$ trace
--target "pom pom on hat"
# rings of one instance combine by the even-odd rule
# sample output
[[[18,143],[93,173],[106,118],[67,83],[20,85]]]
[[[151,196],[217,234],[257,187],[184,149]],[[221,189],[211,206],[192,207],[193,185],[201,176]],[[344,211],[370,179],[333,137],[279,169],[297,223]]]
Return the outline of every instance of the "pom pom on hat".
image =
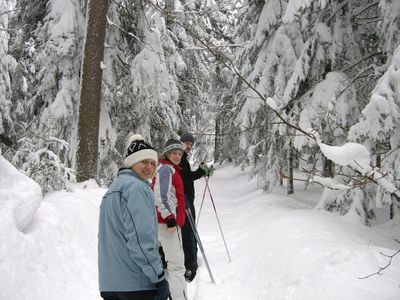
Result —
[[[149,143],[145,142],[143,137],[139,134],[133,134],[128,140],[126,152],[126,157],[124,161],[124,167],[130,168],[134,164],[143,160],[149,159],[157,162],[158,158],[157,153],[154,149]]]
[[[144,139],[142,135],[138,134],[134,134],[130,136],[127,142],[127,147],[129,147],[132,142],[135,141],[140,140],[144,141]]]
[[[179,140],[175,139],[168,139],[162,151],[162,154],[166,154],[171,151],[174,150],[179,150],[184,151],[185,147]]]

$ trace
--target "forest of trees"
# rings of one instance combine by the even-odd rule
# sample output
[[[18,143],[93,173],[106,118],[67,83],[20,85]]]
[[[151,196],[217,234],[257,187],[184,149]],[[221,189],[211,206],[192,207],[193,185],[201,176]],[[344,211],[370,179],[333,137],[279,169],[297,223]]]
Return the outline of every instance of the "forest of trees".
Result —
[[[364,217],[366,225],[374,217],[374,207],[391,206],[392,214],[398,211],[400,175],[400,1],[386,0],[180,0],[151,1],[144,0],[1,0],[0,5],[0,143],[2,155],[15,166],[39,183],[45,192],[67,188],[77,180],[77,155],[82,128],[98,135],[98,153],[90,150],[97,160],[95,180],[104,185],[110,184],[122,160],[125,140],[131,133],[141,133],[159,149],[166,139],[186,131],[193,133],[196,139],[196,161],[232,162],[252,169],[251,176],[257,176],[260,185],[266,192],[286,180],[289,194],[293,192],[293,177],[299,176],[308,183],[319,177],[327,177],[348,187],[341,190],[326,189],[319,207],[344,213],[353,208]],[[91,53],[84,55],[85,44],[91,31],[86,32],[90,8],[108,4],[104,42],[104,56],[100,66],[102,75],[99,128],[87,123],[79,130],[83,64]],[[324,156],[309,129],[316,131],[324,144],[339,146],[351,141],[364,145],[371,153],[371,165],[386,181],[381,185],[372,174],[364,174],[349,166],[339,166]],[[90,106],[86,113],[95,118],[97,108]],[[102,41],[101,35],[93,35]]]

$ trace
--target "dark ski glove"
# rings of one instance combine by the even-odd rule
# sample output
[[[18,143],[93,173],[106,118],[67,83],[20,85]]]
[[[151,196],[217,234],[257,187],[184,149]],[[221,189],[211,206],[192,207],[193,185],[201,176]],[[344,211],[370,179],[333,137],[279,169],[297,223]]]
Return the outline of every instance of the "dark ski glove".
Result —
[[[206,177],[209,177],[213,175],[214,170],[215,170],[213,166],[208,167],[206,164],[202,163],[201,162],[200,169],[202,169]]]
[[[155,300],[167,300],[170,295],[170,292],[169,285],[168,281],[164,278],[163,280],[155,284],[158,290],[156,295]]]
[[[209,170],[208,166],[203,163],[200,165],[200,169],[202,169],[204,173],[205,176],[209,176]]]
[[[167,227],[170,228],[176,227],[177,223],[176,224],[176,219],[174,218],[172,218],[168,220],[167,223]]]

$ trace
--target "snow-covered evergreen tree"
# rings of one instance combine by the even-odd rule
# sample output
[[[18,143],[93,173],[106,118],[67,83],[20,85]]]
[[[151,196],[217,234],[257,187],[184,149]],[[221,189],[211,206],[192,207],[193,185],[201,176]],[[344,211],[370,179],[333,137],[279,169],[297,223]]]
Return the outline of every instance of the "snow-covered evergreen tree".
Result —
[[[220,160],[232,160],[245,166],[250,165],[264,190],[271,190],[279,181],[279,174],[290,176],[290,159],[294,159],[294,166],[320,175],[330,167],[335,180],[355,175],[352,170],[329,164],[317,145],[304,134],[310,127],[318,132],[322,143],[340,145],[349,139],[362,142],[379,158],[380,165],[392,182],[397,182],[398,156],[398,96],[396,71],[398,60],[399,2],[386,0],[372,1],[283,0],[249,1],[242,0],[166,1],[117,0],[110,3],[103,69],[103,98],[101,110],[99,179],[106,184],[112,180],[123,158],[126,137],[133,133],[140,133],[152,141],[156,148],[161,148],[166,140],[187,130],[196,136],[197,161],[212,161],[213,142],[217,141],[217,154]],[[2,1],[2,10],[15,3],[15,13],[0,15],[2,37],[0,46],[1,64],[0,132],[16,143],[4,155],[19,168],[24,170],[41,184],[45,191],[62,187],[75,178],[72,168],[76,129],[80,71],[85,20],[86,0],[11,1]],[[368,220],[370,198],[383,198],[388,202],[388,194],[369,185],[350,194],[324,197],[332,210],[337,203],[346,203],[354,195]],[[219,135],[214,140],[214,131]]]
[[[182,132],[187,131],[194,133],[196,140],[195,152],[197,161],[203,161],[208,162],[213,160],[215,138],[214,134],[216,126],[216,114],[222,105],[222,100],[227,89],[230,76],[219,59],[231,59],[233,29],[237,23],[236,16],[236,5],[241,1],[218,1],[185,1],[185,14],[180,13],[177,17],[178,24],[171,28],[171,32],[178,30],[176,36],[181,42],[177,50],[181,55],[186,68],[177,76],[180,97],[179,101],[182,111],[183,119]]]
[[[375,27],[380,15],[377,3],[372,4],[362,1],[338,1],[330,3],[326,1],[279,1],[272,0],[264,2],[249,1],[241,18],[243,21],[237,32],[239,41],[246,46],[236,52],[236,64],[243,78],[238,78],[233,85],[233,97],[226,106],[231,110],[225,115],[228,121],[225,130],[235,128],[240,137],[240,143],[235,142],[239,139],[234,136],[225,140],[225,149],[229,149],[224,155],[254,166],[254,174],[261,176],[262,185],[269,190],[277,181],[276,176],[288,168],[287,155],[292,152],[291,145],[296,147],[298,155],[310,163],[309,170],[312,166],[322,167],[323,159],[316,145],[300,132],[286,127],[282,122],[292,124],[303,131],[312,128],[320,132],[321,139],[327,144],[340,144],[346,141],[349,128],[359,118],[359,108],[366,104],[365,96],[371,91],[371,83],[376,82],[374,71],[381,64],[384,57],[380,51],[377,41],[379,33]],[[280,143],[276,139],[283,139]]]
[[[367,79],[355,81],[357,90],[359,108],[364,108],[360,117],[350,129],[348,133],[348,140],[364,143],[374,155],[371,159],[372,164],[380,168],[385,180],[398,187],[399,169],[399,134],[398,130],[400,103],[396,100],[399,95],[399,79],[395,72],[399,67],[399,49],[395,50],[399,43],[398,37],[399,31],[399,2],[382,1],[371,4],[368,10],[358,10],[363,13],[367,12],[367,16],[355,15],[360,21],[367,20],[367,24],[372,20],[377,20],[380,14],[383,21],[362,27],[364,31],[359,31],[361,43],[364,47],[360,49],[363,56],[369,59],[360,59],[354,69],[358,72],[352,74],[358,78],[363,76]],[[363,215],[366,223],[370,223],[374,216],[374,207],[382,208],[384,204],[396,203],[395,198],[388,189],[384,189],[381,185],[366,181],[361,187],[360,192],[361,197],[356,197],[361,205],[352,205],[351,209],[356,209],[358,214]],[[328,207],[342,207],[343,199],[347,198],[349,204],[353,200],[348,193],[343,191],[332,197],[323,197],[319,206]],[[344,169],[344,177],[338,174],[337,179],[347,181],[352,177],[359,175],[353,171]],[[386,64],[381,65],[385,56],[387,59]],[[371,57],[379,58],[371,61]],[[370,93],[372,88],[376,83],[374,90]],[[382,76],[377,83],[378,76]]]
[[[10,68],[11,70],[13,68],[14,62],[12,58],[9,54],[8,44],[10,36],[9,33],[9,19],[14,7],[14,1],[6,1],[8,0],[0,2],[0,144],[7,143],[8,137],[14,126],[14,121],[11,117],[11,112],[12,104],[10,100],[11,96]]]
[[[179,1],[157,4],[121,1],[119,5],[115,5],[111,10],[106,56],[104,107],[106,111],[103,115],[108,121],[109,127],[102,132],[109,134],[109,139],[102,137],[102,159],[101,164],[110,166],[107,177],[112,178],[123,155],[125,137],[134,132],[139,132],[151,140],[156,147],[160,149],[168,138],[186,131],[194,133],[197,141],[196,146],[199,160],[211,160],[214,139],[198,133],[210,132],[214,130],[214,88],[218,90],[219,86],[213,84],[212,79],[217,69],[211,54],[205,49],[204,42],[217,47],[229,34],[229,28],[219,31],[220,39],[213,38],[213,31],[221,28],[233,19],[224,19],[225,14],[220,13],[218,3],[212,2],[185,2],[185,6]],[[219,26],[211,26],[210,22],[216,22]],[[111,162],[110,157],[115,158]]]
[[[43,186],[45,191],[64,186],[64,183],[73,180],[73,174],[70,170],[74,146],[79,86],[79,77],[84,18],[83,9],[86,1],[72,0],[28,1],[20,0],[17,4],[12,26],[18,28],[13,36],[10,48],[11,53],[18,63],[13,74],[12,91],[13,114],[19,126],[15,131],[15,136],[19,143],[12,159],[15,165],[22,169]],[[28,156],[26,152],[35,152],[35,156]]]
[[[400,64],[400,47],[399,45],[392,55],[390,55],[391,59],[388,63],[388,68],[377,84],[373,92],[369,102],[362,112],[362,117],[358,123],[351,127],[349,134],[349,139],[366,144],[375,154],[376,159],[375,163],[381,168],[388,180],[399,188],[400,168],[400,103],[399,99],[400,93],[400,78],[399,74]],[[365,200],[369,207],[382,206],[385,202],[390,204],[394,202],[388,193],[379,186],[373,185],[373,192]]]
[[[107,125],[101,131],[101,164],[108,165],[107,177],[113,177],[118,166],[122,160],[126,137],[130,134],[138,132],[153,142],[157,148],[161,147],[167,138],[179,129],[181,117],[181,113],[178,103],[178,94],[176,84],[168,66],[168,59],[169,53],[174,54],[176,48],[166,33],[165,20],[160,12],[154,9],[152,5],[142,5],[141,1],[122,1],[111,4],[105,56],[104,83],[104,100],[101,126]],[[112,162],[107,154],[111,154],[113,158]]]

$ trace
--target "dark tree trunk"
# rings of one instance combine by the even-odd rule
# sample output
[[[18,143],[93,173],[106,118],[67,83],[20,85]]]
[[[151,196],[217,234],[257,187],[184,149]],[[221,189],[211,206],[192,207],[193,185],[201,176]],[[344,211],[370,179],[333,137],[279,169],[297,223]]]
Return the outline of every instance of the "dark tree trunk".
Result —
[[[220,149],[220,122],[218,117],[217,116],[215,123],[215,141],[214,156],[214,160],[215,164],[219,159]]]
[[[334,164],[332,160],[330,160],[324,156],[323,157],[323,176],[325,177],[329,177],[333,178],[334,174]]]
[[[289,144],[288,157],[288,175],[287,190],[287,195],[294,194],[294,190],[293,173],[293,147],[292,142],[291,140]]]
[[[105,38],[106,20],[109,4],[109,0],[89,0],[87,10],[87,29],[82,66],[80,104],[79,108],[78,131],[78,145],[76,159],[77,181],[80,182],[97,177],[98,153],[98,142],[102,79],[102,70],[101,65],[104,55],[104,46]]]

